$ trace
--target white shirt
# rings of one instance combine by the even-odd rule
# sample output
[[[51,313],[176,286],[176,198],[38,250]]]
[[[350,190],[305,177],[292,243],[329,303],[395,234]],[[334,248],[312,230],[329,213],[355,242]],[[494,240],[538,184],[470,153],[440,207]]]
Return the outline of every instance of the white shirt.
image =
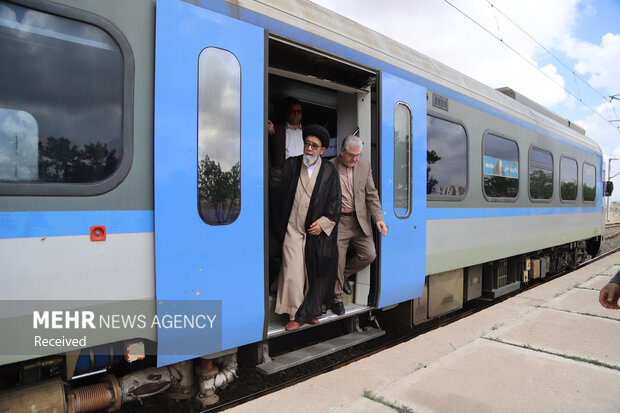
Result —
[[[307,166],[307,170],[309,178],[311,178],[314,170],[318,164],[319,159],[317,159],[317,161],[311,166]]]
[[[303,154],[304,150],[303,138],[301,125],[296,129],[291,128],[287,122],[286,126],[285,159],[287,159],[290,157],[298,156]]]

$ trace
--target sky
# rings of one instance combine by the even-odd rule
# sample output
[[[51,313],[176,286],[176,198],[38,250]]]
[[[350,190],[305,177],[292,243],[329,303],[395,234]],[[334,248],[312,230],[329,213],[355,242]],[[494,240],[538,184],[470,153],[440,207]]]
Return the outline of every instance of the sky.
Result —
[[[611,100],[610,95],[620,94],[620,0],[338,0],[311,0],[321,5],[404,44],[453,68],[493,88],[509,87],[586,129],[586,135],[598,142],[605,156],[605,169],[609,158],[620,158],[620,121],[609,124],[608,120],[620,120],[620,100]],[[616,190],[612,200],[620,200],[620,174],[614,181]],[[620,160],[612,161],[611,174],[620,173]]]

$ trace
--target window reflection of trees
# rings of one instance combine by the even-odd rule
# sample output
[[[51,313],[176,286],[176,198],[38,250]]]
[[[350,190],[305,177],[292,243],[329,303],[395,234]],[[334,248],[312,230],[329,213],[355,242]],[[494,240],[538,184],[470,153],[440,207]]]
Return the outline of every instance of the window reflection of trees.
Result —
[[[503,177],[500,176],[484,175],[484,186],[485,192],[489,197],[506,198],[516,198],[518,193],[518,179]]]
[[[560,195],[562,200],[573,201],[577,199],[578,186],[577,171],[577,160],[561,157],[560,174],[561,178],[560,189]]]
[[[67,138],[50,136],[43,142],[39,142],[39,180],[46,182],[61,182],[65,183],[86,182],[97,182],[111,175],[116,168],[119,161],[115,150],[109,150],[107,143],[101,141],[85,144],[80,148]]]
[[[575,182],[563,182],[560,189],[561,191],[561,196],[563,200],[576,200],[577,196],[577,183]]]
[[[551,153],[536,148],[532,148],[529,154],[529,162],[530,166],[529,171],[530,196],[532,200],[550,200],[553,193],[553,159]]]
[[[584,201],[588,201],[590,202],[595,201],[596,191],[595,187],[584,184],[583,187],[583,195]]]
[[[591,202],[595,201],[596,193],[596,168],[592,165],[584,163],[583,168],[583,200],[587,202]]]
[[[240,162],[235,163],[229,171],[222,171],[220,163],[210,159],[208,155],[207,155],[199,162],[198,171],[198,181],[199,205],[201,212],[201,216],[210,223],[225,223],[234,221],[239,216],[240,210]]]
[[[553,191],[553,176],[552,171],[536,167],[530,167],[530,195],[532,199],[536,199],[543,200],[551,199]]]
[[[434,164],[442,158],[436,154],[436,150],[427,151],[427,194],[430,194],[436,191],[433,190],[439,181],[432,176],[431,171],[431,165]]]

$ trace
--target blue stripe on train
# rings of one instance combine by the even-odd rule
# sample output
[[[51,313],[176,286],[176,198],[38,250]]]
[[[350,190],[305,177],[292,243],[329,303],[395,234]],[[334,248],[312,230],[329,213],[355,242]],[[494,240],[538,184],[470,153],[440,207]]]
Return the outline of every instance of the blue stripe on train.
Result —
[[[48,211],[26,212],[0,212],[0,239],[61,236],[89,235],[91,226],[105,225],[107,234],[154,232],[153,210],[138,210],[136,211]]]

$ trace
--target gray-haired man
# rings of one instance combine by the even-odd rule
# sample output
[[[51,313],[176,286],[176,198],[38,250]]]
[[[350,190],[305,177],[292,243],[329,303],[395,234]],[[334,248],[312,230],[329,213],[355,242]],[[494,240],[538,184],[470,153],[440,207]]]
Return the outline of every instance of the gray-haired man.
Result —
[[[342,195],[342,212],[340,217],[338,235],[338,278],[335,285],[332,311],[338,315],[344,314],[345,310],[342,299],[343,287],[347,278],[361,270],[373,262],[376,256],[373,238],[371,221],[375,224],[382,236],[386,236],[388,229],[384,221],[379,196],[373,180],[371,167],[369,162],[360,158],[362,153],[363,145],[361,139],[355,136],[348,136],[344,139],[339,156],[330,161],[338,168]],[[349,246],[353,246],[355,253],[347,262],[347,251]]]

